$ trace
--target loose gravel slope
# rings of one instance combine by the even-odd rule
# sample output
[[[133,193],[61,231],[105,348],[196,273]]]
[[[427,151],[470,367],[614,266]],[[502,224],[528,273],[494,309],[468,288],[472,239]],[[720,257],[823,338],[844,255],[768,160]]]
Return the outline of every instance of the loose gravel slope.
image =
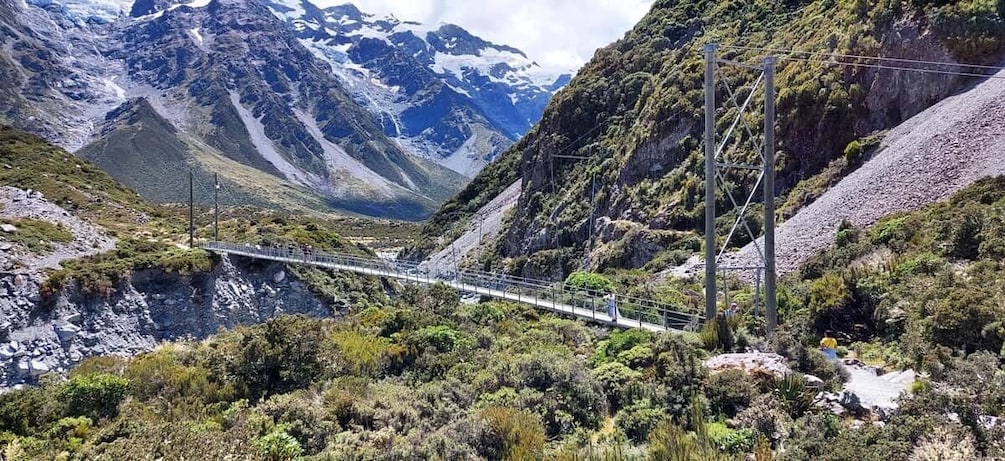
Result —
[[[982,177],[1005,174],[1005,71],[1000,71],[997,78],[989,79],[962,93],[946,99],[910,119],[891,131],[884,142],[884,147],[870,160],[776,229],[776,253],[778,274],[783,274],[796,270],[803,261],[832,244],[839,224],[845,219],[857,226],[866,226],[891,213],[915,209],[945,198]],[[755,247],[749,244],[729,258],[731,263],[756,264],[760,262]]]

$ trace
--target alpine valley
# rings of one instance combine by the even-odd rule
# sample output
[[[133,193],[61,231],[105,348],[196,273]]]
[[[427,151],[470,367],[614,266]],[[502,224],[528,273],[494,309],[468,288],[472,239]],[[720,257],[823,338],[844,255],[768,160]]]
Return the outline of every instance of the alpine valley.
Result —
[[[151,201],[176,202],[188,200],[188,181],[180,171],[191,170],[200,189],[195,200],[208,203],[213,174],[218,172],[227,204],[248,204],[293,210],[340,211],[379,217],[414,220],[424,218],[531,127],[554,92],[570,80],[570,75],[551,75],[516,48],[489,43],[452,24],[431,26],[368,15],[350,4],[322,9],[306,1],[208,0],[180,3],[162,0],[0,1],[0,122],[38,134],[97,165]]]

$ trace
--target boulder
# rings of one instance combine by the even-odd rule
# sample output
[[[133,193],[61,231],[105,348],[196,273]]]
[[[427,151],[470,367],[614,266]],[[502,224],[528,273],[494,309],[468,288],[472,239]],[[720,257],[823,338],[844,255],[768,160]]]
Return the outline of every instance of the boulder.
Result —
[[[9,224],[0,224],[0,231],[6,232],[8,233],[12,233],[17,231],[17,227],[13,225]]]
[[[16,354],[16,350],[11,349],[10,346],[5,344],[6,345],[0,346],[0,360],[5,362],[10,360],[14,358]]]
[[[790,368],[786,363],[785,358],[780,355],[772,353],[752,352],[740,353],[723,354],[709,358],[704,363],[712,374],[730,369],[739,369],[749,374],[769,374],[780,377],[792,372]]]
[[[29,360],[19,360],[16,365],[16,370],[19,376],[28,376],[31,370]]]
[[[815,399],[815,405],[828,411],[836,415],[841,416],[845,415],[848,411],[840,404],[841,396],[837,394],[829,392],[820,392]]]
[[[62,324],[54,326],[55,333],[57,334],[61,343],[67,343],[71,341],[77,334],[81,329],[75,325],[71,323]]]
[[[47,364],[41,360],[35,360],[29,361],[30,368],[30,372],[31,376],[36,377],[40,376],[51,371],[51,367]]]
[[[72,324],[79,325],[79,324],[81,320],[81,315],[79,312],[75,312],[68,315],[64,318],[65,321]]]
[[[273,277],[273,281],[276,283],[281,283],[286,277],[285,271],[281,270],[280,269]]]

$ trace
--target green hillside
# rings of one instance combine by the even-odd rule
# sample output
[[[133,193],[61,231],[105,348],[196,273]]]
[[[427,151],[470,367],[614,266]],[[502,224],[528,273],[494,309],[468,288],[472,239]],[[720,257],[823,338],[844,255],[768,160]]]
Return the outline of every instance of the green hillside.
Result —
[[[285,317],[224,333],[198,343],[177,343],[131,359],[108,357],[87,360],[70,373],[69,381],[48,380],[40,387],[0,395],[0,444],[13,459],[64,459],[129,458],[132,454],[157,452],[166,459],[235,455],[247,460],[362,459],[740,460],[755,455],[762,460],[993,460],[1005,456],[1005,426],[986,423],[1005,416],[1004,330],[1005,176],[978,182],[946,201],[913,213],[889,217],[870,229],[843,229],[832,248],[782,284],[782,328],[767,341],[757,336],[760,323],[744,306],[738,318],[704,329],[700,335],[653,334],[639,330],[610,332],[517,305],[492,302],[461,304],[458,294],[442,286],[403,288],[395,298],[375,301],[342,320]],[[885,424],[864,423],[852,414],[837,415],[813,403],[816,392],[796,373],[783,378],[735,371],[709,373],[701,359],[754,345],[784,354],[796,370],[823,378],[822,390],[836,390],[845,376],[814,347],[823,327],[837,329],[841,345],[867,361],[893,368],[912,365],[921,375]]]
[[[440,285],[423,288],[385,284],[377,280],[313,270],[290,269],[322,296],[336,296],[350,302],[351,312],[336,320],[285,316],[195,342],[173,343],[134,358],[102,357],[87,359],[64,377],[45,375],[38,386],[0,394],[0,454],[9,460],[132,459],[150,454],[166,459],[332,460],[369,459],[739,460],[790,460],[999,459],[1005,455],[1005,428],[988,418],[1005,418],[1005,377],[1001,363],[1005,317],[1002,261],[1005,256],[1005,176],[977,182],[949,200],[912,213],[889,217],[870,229],[842,229],[833,248],[805,266],[801,274],[781,282],[782,327],[766,340],[760,319],[750,314],[748,293],[738,295],[740,315],[711,323],[698,334],[654,334],[639,330],[610,331],[510,303],[462,303],[458,293]],[[821,327],[836,329],[841,345],[862,359],[893,369],[914,365],[920,376],[884,424],[870,424],[868,414],[837,414],[813,402],[818,390],[837,391],[846,376],[816,349]],[[68,264],[52,280],[76,279],[81,289],[100,291],[116,280],[104,277],[150,266],[181,275],[205,270],[214,262],[204,254],[137,239],[124,239],[114,252]],[[363,252],[318,221],[244,210],[227,217],[220,232],[227,239],[308,243],[318,248]],[[65,152],[8,129],[2,160],[25,167],[24,153],[34,155],[39,177],[66,185],[90,177],[103,197],[139,201],[87,164],[59,170]],[[709,372],[700,361],[716,353],[741,351],[750,346],[781,353],[795,370],[823,379],[815,390],[797,372],[778,378],[769,373]],[[152,221],[165,226],[175,217]]]
[[[948,201],[935,204],[917,212],[889,216],[869,229],[845,228],[838,232],[836,246],[806,263],[786,295],[793,303],[789,318],[805,320],[818,329],[830,328],[844,332],[851,338],[865,342],[872,338],[882,339],[861,345],[863,352],[876,354],[876,358],[908,366],[931,367],[946,356],[984,351],[1005,355],[1005,193],[1005,176],[983,180],[956,194]]]
[[[552,100],[538,126],[432,217],[422,239],[409,253],[413,258],[427,254],[461,231],[471,213],[517,179],[523,178],[523,194],[496,253],[527,274],[561,272],[578,265],[589,237],[590,177],[597,174],[597,215],[640,223],[641,231],[624,237],[658,242],[664,248],[691,248],[688,234],[668,231],[703,231],[703,157],[700,146],[703,132],[702,46],[710,41],[724,45],[720,57],[755,64],[764,53],[724,48],[733,45],[780,48],[874,56],[901,56],[939,61],[997,62],[1005,35],[1005,3],[992,0],[955,1],[835,0],[756,2],[688,0],[655,2],[649,14],[625,38],[599,51],[570,84]],[[778,194],[783,195],[823,171],[853,143],[895,125],[970,82],[965,78],[923,74],[896,75],[891,71],[782,60],[777,69],[778,108]],[[612,265],[628,260],[644,263],[662,255],[649,253],[631,254],[639,246],[611,240],[602,248]],[[724,73],[734,89],[754,79],[751,71],[726,67]],[[724,132],[736,111],[723,102],[719,110],[720,132]],[[753,159],[751,149],[738,144],[729,149],[733,160]],[[752,127],[762,124],[762,117],[753,114],[746,119]],[[586,161],[552,157],[569,154],[590,157]],[[684,254],[680,252],[661,259],[673,264]],[[716,99],[727,102],[728,94],[720,85]],[[718,207],[727,207],[728,199],[720,195]],[[721,218],[724,225],[736,218],[728,215]],[[727,179],[735,183],[745,177],[733,175]],[[805,200],[795,199],[788,212]],[[746,193],[737,186],[733,193]]]
[[[154,208],[149,205],[134,191],[124,186],[99,168],[53,145],[38,137],[0,124],[0,184],[39,191],[49,200],[77,214],[113,228],[117,228],[134,221],[139,214],[154,212]]]

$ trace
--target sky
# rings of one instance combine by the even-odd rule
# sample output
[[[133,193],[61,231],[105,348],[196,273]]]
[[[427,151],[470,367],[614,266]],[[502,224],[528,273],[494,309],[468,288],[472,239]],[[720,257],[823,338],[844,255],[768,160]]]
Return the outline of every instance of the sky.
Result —
[[[422,22],[426,24],[452,23],[459,25],[473,34],[494,43],[513,46],[523,51],[546,70],[556,72],[575,71],[590,59],[596,49],[607,45],[620,38],[648,12],[653,0],[350,0],[364,12],[379,15],[394,14],[398,19]],[[348,0],[323,0],[314,2],[320,6],[341,4]]]

